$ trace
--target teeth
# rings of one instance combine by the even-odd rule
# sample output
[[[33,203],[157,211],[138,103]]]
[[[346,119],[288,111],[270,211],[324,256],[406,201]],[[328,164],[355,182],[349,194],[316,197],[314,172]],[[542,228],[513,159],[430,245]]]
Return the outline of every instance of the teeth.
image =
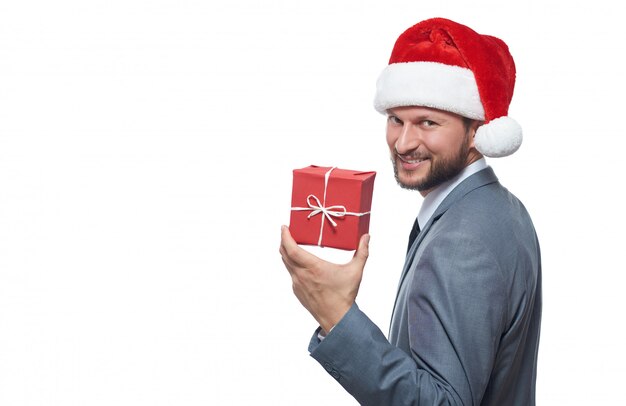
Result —
[[[403,161],[412,164],[419,163],[424,161],[426,159],[415,159],[411,160],[404,158],[400,157]]]

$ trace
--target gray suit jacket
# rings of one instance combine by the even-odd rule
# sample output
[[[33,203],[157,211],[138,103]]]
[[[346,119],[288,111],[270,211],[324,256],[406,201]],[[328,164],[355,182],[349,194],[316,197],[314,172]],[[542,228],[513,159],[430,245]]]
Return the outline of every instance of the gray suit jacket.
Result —
[[[390,329],[389,340],[355,304],[321,343],[315,333],[308,348],[312,355],[351,394],[363,405],[482,405],[531,406],[535,404],[535,383],[541,312],[541,270],[539,245],[530,217],[521,202],[500,185],[490,167],[467,178],[452,191],[440,205],[409,250],[401,277]]]

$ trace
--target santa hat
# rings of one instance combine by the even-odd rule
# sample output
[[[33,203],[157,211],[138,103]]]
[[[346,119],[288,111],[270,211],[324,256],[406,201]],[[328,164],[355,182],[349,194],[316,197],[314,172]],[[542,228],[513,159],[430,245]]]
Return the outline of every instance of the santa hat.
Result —
[[[485,121],[477,130],[474,140],[476,149],[487,157],[502,157],[514,153],[522,143],[522,130],[518,123],[507,115],[515,85],[515,65],[507,46],[502,40],[492,36],[478,34],[468,27],[443,18],[433,18],[421,22],[413,26],[400,35],[395,44],[388,64],[378,79],[374,106],[379,112],[384,113],[390,108],[402,106],[424,106],[452,112],[468,118]]]

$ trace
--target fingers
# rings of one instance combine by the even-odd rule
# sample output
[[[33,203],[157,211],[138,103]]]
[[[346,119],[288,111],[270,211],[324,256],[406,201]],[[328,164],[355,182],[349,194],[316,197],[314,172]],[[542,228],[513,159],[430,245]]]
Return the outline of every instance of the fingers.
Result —
[[[299,269],[306,269],[310,271],[317,268],[322,264],[327,264],[327,262],[322,260],[299,246],[290,234],[288,227],[283,225],[281,228],[281,243],[279,251],[283,262],[291,274]],[[360,239],[358,248],[349,264],[355,265],[362,270],[364,267],[369,255],[369,248],[370,234],[365,234]]]
[[[311,266],[318,258],[300,247],[291,235],[287,226],[283,225],[281,228],[281,245],[279,251],[285,263],[290,265],[289,270],[292,271],[294,267],[306,268]]]
[[[279,252],[283,258],[290,257],[293,255],[294,251],[296,251],[298,247],[297,244],[291,235],[289,230],[287,226],[283,225],[281,228],[281,243]]]
[[[370,234],[364,234],[359,241],[359,245],[356,251],[352,260],[353,263],[357,263],[362,268],[364,267],[369,255],[369,248]]]
[[[282,225],[281,228],[281,241],[282,245],[289,247],[290,247],[297,244],[291,235],[289,229],[286,225]]]

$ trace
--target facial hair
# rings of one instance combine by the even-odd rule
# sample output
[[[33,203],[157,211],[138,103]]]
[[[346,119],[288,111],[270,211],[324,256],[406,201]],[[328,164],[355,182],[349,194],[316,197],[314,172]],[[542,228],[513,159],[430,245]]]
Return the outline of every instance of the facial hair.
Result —
[[[421,191],[430,190],[451,179],[458,175],[464,169],[467,164],[467,158],[470,150],[468,137],[466,141],[461,144],[456,152],[453,156],[445,158],[438,158],[430,157],[430,168],[428,173],[424,179],[417,180],[410,183],[405,183],[400,180],[397,161],[398,157],[393,154],[392,159],[395,179],[400,186],[405,189]]]

